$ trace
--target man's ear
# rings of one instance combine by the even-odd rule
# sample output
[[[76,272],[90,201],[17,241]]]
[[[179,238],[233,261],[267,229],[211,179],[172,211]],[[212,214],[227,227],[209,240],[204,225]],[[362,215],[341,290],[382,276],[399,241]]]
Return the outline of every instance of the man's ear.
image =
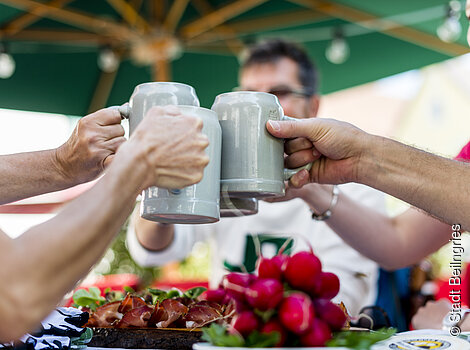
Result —
[[[312,118],[316,117],[319,109],[320,103],[320,96],[317,94],[315,94],[308,98],[308,114],[310,118]]]

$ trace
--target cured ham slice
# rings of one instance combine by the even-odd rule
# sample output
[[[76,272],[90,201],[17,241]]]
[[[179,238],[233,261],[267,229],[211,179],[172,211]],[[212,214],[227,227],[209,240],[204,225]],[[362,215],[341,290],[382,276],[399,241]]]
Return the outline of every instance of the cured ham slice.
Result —
[[[122,301],[116,301],[104,305],[97,308],[90,316],[89,320],[85,326],[88,327],[107,327],[112,325],[117,322],[122,318],[123,314],[118,311]]]
[[[116,328],[139,327],[147,327],[149,321],[154,310],[155,309],[147,305],[145,305],[133,309],[126,312],[122,318],[116,326]]]
[[[149,326],[155,326],[158,328],[166,328],[170,326],[170,325],[188,312],[189,308],[181,303],[180,301],[173,299],[166,299],[159,303],[155,306],[155,310],[149,322]]]

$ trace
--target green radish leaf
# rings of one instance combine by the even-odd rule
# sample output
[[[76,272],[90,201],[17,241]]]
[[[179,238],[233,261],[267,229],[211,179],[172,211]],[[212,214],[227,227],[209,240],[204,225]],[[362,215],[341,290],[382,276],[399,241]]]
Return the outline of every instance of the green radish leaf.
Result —
[[[349,331],[345,331],[339,332],[334,335],[333,339],[329,340],[326,345],[329,347],[346,347],[357,350],[368,350],[374,344],[380,341],[386,340],[396,333],[396,329],[392,328],[383,328],[376,331],[365,332]]]
[[[236,347],[243,347],[245,342],[241,336],[233,334],[229,334],[224,326],[218,325],[214,323],[209,326],[202,329],[203,334],[201,339],[207,341],[215,346]]]
[[[247,338],[245,343],[245,347],[254,348],[274,347],[280,340],[281,335],[275,331],[268,333],[261,333],[257,331],[253,331]]]
[[[192,299],[197,299],[201,294],[207,290],[207,288],[203,287],[196,287],[192,288],[183,293],[183,296]]]

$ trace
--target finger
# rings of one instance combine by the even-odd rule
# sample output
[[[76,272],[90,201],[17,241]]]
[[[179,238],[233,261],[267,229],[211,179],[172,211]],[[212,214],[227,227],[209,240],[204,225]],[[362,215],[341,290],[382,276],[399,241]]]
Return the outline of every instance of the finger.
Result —
[[[113,107],[109,107],[109,108],[102,109],[91,114],[85,117],[94,119],[97,123],[98,124],[102,126],[109,125],[120,124],[121,122],[121,115],[118,109]]]
[[[115,153],[122,144],[127,141],[126,138],[122,137],[115,137],[117,138],[110,139],[106,141],[105,141],[104,145],[105,149],[111,152],[111,153]]]
[[[116,124],[114,125],[110,125],[104,126],[101,130],[101,132],[106,141],[107,140],[108,140],[119,137],[123,137],[125,135],[125,131],[122,125],[120,124]]]
[[[110,155],[106,156],[103,162],[103,168],[105,169],[111,164],[113,160],[115,155],[114,156],[114,152],[113,154],[108,154]]]
[[[294,153],[290,155],[285,158],[285,166],[288,168],[296,168],[305,165],[318,159],[320,157],[313,153],[312,149],[308,149],[310,150],[304,150]]]
[[[310,175],[308,171],[304,169],[297,173],[292,176],[289,182],[289,185],[295,188],[299,188],[309,183],[310,181]]]
[[[313,146],[312,142],[311,142],[307,139],[303,137],[299,137],[301,138],[296,138],[292,140],[286,141],[285,146],[285,153],[290,154],[291,154],[298,151],[312,148]]]
[[[287,121],[277,121],[269,120],[266,125],[268,131],[274,136],[280,138],[291,138],[304,137],[314,142],[317,140],[311,140],[311,134],[314,134],[319,126],[317,124],[315,119],[305,119],[307,120]]]

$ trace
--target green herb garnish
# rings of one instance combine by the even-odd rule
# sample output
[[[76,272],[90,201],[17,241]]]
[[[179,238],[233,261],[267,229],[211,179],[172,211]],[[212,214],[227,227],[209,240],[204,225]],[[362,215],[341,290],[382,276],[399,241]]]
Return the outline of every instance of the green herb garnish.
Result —
[[[329,340],[326,345],[330,347],[346,347],[357,350],[369,350],[372,345],[378,342],[389,338],[396,333],[396,329],[392,328],[383,328],[376,331],[365,332],[357,331],[343,331],[339,332],[334,335],[333,339]]]
[[[84,289],[80,289],[75,292],[73,296],[73,300],[75,305],[90,308],[93,312],[98,307],[106,303],[106,298],[102,297],[99,289],[95,287],[90,287],[88,290]]]
[[[272,347],[280,341],[280,334],[277,332],[272,332],[268,334],[254,331],[245,339],[241,336],[237,334],[229,334],[224,326],[213,323],[208,327],[202,329],[203,334],[201,339],[207,341],[216,346],[233,347],[261,348],[268,347]]]

